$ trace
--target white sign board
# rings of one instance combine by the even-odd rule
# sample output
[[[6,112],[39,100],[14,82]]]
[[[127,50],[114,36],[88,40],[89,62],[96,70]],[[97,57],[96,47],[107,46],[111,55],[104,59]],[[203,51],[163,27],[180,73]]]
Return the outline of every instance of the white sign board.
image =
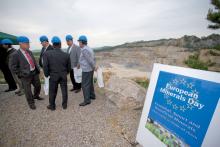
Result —
[[[144,147],[181,146],[187,147],[190,146],[197,147],[201,146],[206,147],[215,147],[219,146],[220,138],[220,133],[219,129],[220,125],[220,74],[216,72],[212,72],[192,69],[159,64],[154,64],[154,67],[151,76],[150,82],[145,101],[137,134],[136,140]]]

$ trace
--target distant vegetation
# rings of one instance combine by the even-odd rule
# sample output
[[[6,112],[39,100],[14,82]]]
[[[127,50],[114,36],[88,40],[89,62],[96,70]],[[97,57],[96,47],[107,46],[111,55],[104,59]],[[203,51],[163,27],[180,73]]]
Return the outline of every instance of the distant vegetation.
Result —
[[[116,46],[102,46],[104,47],[93,48],[94,52],[99,52],[106,51],[110,51],[118,47]]]
[[[212,24],[209,25],[208,28],[213,29],[219,29],[220,27],[220,0],[211,0],[211,3],[214,7],[214,11],[213,9],[209,9],[207,16],[207,20],[209,20]]]
[[[214,67],[212,66],[216,65],[216,63],[210,60],[210,59],[205,62],[206,61],[203,61],[199,58],[200,52],[196,52],[198,53],[194,53],[194,54],[189,56],[187,60],[185,60],[185,64],[189,67],[196,69],[205,70],[209,70],[209,67]],[[215,52],[215,50],[214,49],[210,49],[207,51],[207,55],[205,56],[220,56],[220,53],[219,52]]]
[[[215,50],[210,50],[209,53],[210,55],[215,56],[220,56],[220,53],[213,51]]]
[[[220,44],[215,46],[212,48],[220,51]]]
[[[146,89],[148,87],[149,83],[149,79],[143,78],[137,78],[133,80],[135,81],[135,82],[141,86]]]
[[[208,65],[204,62],[199,60],[199,55],[197,54],[193,54],[195,55],[190,55],[189,57],[185,62],[185,64],[192,68],[196,69],[207,70],[208,70]]]
[[[137,48],[148,47],[167,46],[174,46],[187,48],[192,51],[207,48],[214,48],[219,49],[220,47],[220,35],[218,34],[210,34],[212,35],[202,37],[200,38],[196,36],[190,36],[186,35],[180,38],[174,39],[176,38],[164,39],[155,40],[147,41],[143,41],[128,42],[120,45],[114,46],[106,46],[99,48],[95,48],[93,49],[97,52],[104,51],[111,51],[117,48]]]
[[[37,60],[40,56],[40,51],[34,51],[32,52],[36,60],[37,57]]]

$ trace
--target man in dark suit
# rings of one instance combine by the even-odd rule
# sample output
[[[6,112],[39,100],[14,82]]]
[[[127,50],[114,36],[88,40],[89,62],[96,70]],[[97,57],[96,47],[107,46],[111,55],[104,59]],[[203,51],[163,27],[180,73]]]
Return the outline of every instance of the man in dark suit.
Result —
[[[53,48],[49,43],[47,36],[41,36],[40,39],[40,41],[42,45],[42,49],[40,54],[39,63],[40,67],[43,68],[43,56],[46,51],[53,50]]]
[[[6,49],[4,48],[3,47],[1,43],[0,44],[0,69],[2,72],[4,76],[5,80],[6,81],[8,85],[8,89],[4,91],[6,92],[13,91],[17,89],[16,83],[7,64],[6,62],[8,54]]]
[[[6,63],[8,66],[11,71],[11,68],[11,67],[9,62],[11,61],[13,57],[13,53],[16,52],[16,49],[13,48],[12,45],[13,44],[11,40],[9,39],[6,39],[2,40],[3,47],[7,50]],[[24,94],[23,89],[23,88],[20,78],[19,80],[17,76],[12,70],[11,73],[11,74],[15,81],[18,85],[18,88],[16,92],[15,90],[15,95],[16,93],[19,97],[20,96]]]
[[[14,53],[13,58],[13,59],[11,62],[11,70],[15,73],[16,73],[19,78],[21,79],[24,90],[25,95],[30,108],[32,109],[36,109],[35,103],[34,99],[43,100],[43,98],[39,97],[40,92],[41,88],[41,85],[39,77],[40,70],[32,53],[29,49],[30,45],[29,44],[29,40],[28,38],[24,36],[21,36],[17,38],[20,46],[20,49]],[[34,87],[34,94],[32,94],[31,87],[31,83]]]
[[[61,88],[62,94],[62,105],[63,109],[66,109],[67,107],[68,96],[67,89],[67,74],[69,73],[70,67],[70,62],[69,55],[61,50],[61,41],[59,38],[59,37],[54,36],[52,39],[54,50],[47,51],[44,55],[43,58],[43,66],[45,77],[49,77],[50,75],[49,84],[49,105],[46,107],[51,110],[55,110],[56,108],[55,100],[56,98],[58,87],[59,83]]]

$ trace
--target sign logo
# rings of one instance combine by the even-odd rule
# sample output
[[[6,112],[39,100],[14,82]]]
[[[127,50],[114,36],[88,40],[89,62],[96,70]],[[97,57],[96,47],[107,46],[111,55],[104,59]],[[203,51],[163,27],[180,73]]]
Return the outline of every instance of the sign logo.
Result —
[[[160,90],[160,92],[164,94],[164,99],[166,100],[166,104],[171,106],[173,109],[182,111],[183,112],[187,111],[188,110],[198,109],[199,110],[203,109],[205,105],[199,102],[199,93],[196,88],[194,84],[195,83],[189,82],[184,78],[175,78],[168,82],[167,82],[165,87],[161,87]],[[181,103],[179,104],[175,103],[176,100],[177,100]],[[174,98],[175,100],[173,100]]]

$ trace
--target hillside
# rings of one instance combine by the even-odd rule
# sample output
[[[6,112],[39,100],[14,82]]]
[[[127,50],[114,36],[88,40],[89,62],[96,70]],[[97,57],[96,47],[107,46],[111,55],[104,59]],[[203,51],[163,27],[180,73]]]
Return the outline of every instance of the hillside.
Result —
[[[194,36],[190,36],[186,35],[180,38],[175,39],[173,38],[167,39],[163,39],[147,41],[138,41],[125,43],[117,46],[111,46],[113,47],[107,46],[106,46],[102,48],[95,48],[95,50],[99,51],[108,50],[112,50],[118,48],[126,48],[143,47],[147,47],[166,46],[173,46],[187,48],[190,50],[194,50],[206,48],[215,48],[219,46],[220,44],[220,35],[218,34],[212,34],[206,37],[201,37],[201,38]]]

